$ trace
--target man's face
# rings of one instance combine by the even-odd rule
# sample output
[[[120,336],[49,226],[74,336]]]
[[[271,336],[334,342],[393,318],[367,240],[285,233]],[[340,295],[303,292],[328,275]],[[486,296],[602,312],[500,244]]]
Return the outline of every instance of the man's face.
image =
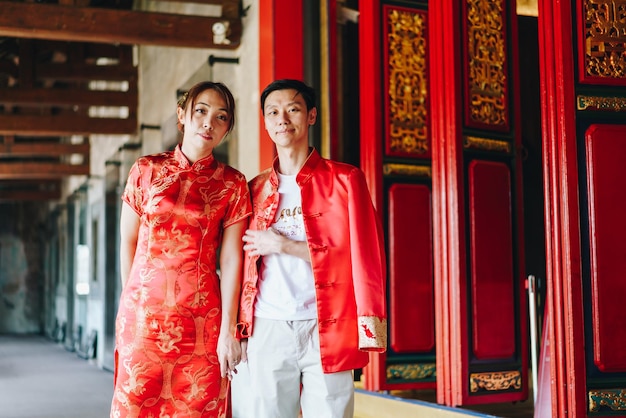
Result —
[[[300,94],[295,89],[286,89],[284,90],[277,90],[269,94],[266,99],[263,110],[264,114],[265,128],[271,138],[278,147],[304,147],[308,148],[308,127],[316,122],[317,111],[315,107],[307,111],[306,103]]]

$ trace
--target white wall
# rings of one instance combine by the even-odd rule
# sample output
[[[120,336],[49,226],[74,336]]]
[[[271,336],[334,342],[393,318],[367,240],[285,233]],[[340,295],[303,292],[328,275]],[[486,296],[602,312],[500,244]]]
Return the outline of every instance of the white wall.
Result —
[[[231,134],[228,143],[231,165],[243,172],[249,178],[258,173],[259,104],[258,99],[259,84],[258,79],[258,10],[253,0],[246,0],[244,4],[244,10],[249,5],[246,16],[243,20],[243,31],[240,47],[234,50],[159,47],[151,46],[139,46],[138,53],[140,66],[139,83],[140,100],[138,116],[140,123],[161,126],[160,132],[155,130],[144,130],[140,132],[143,154],[159,152],[165,148],[175,129],[176,90],[189,88],[198,81],[207,80],[223,82],[231,89],[235,98],[237,108],[235,130]],[[239,64],[223,63],[218,62],[209,67],[208,60],[210,55],[227,58],[239,58]],[[195,6],[188,5],[185,12],[190,13]],[[212,36],[210,27],[205,29],[206,36]],[[199,37],[204,32],[199,29]]]

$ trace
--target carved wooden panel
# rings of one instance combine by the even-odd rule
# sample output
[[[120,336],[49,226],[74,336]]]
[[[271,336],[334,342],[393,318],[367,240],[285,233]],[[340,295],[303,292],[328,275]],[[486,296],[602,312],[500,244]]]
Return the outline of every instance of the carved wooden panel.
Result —
[[[578,7],[579,25],[578,35],[579,76],[582,83],[626,85],[626,33],[625,29],[626,13],[626,0],[578,0]]]
[[[383,9],[384,31],[383,43],[385,80],[385,147],[387,155],[429,158],[430,152],[428,84],[427,12],[418,10],[386,5]]]
[[[509,86],[510,78],[508,66],[509,60],[507,49],[507,2],[503,0],[465,0],[464,5],[464,26],[465,32],[463,49],[465,53],[464,65],[465,93],[464,98],[465,126],[498,131],[508,131],[510,122],[509,107]]]

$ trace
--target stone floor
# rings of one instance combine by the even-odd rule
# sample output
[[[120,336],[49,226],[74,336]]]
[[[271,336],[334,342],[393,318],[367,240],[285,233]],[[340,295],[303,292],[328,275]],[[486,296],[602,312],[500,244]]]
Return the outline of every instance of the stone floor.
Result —
[[[534,414],[533,401],[529,400],[522,402],[476,405],[452,408],[436,404],[436,394],[434,390],[416,390],[392,391],[382,394],[374,394],[370,392],[357,390],[355,406],[356,413],[354,418],[392,418],[401,417],[422,418],[467,417],[478,417],[485,418],[489,417],[506,418],[532,418]]]
[[[113,388],[113,373],[98,368],[92,361],[85,360],[61,346],[41,336],[0,335],[0,418],[108,418]],[[357,389],[355,418],[456,417],[468,416],[481,417],[533,418],[532,401],[504,404],[475,406],[470,408],[449,408],[436,405],[434,391],[393,391],[387,394],[375,394]]]
[[[63,347],[40,336],[12,336],[0,335],[0,417],[5,418],[108,418],[113,391],[113,374],[99,368],[89,361],[80,358],[74,353],[68,351]]]

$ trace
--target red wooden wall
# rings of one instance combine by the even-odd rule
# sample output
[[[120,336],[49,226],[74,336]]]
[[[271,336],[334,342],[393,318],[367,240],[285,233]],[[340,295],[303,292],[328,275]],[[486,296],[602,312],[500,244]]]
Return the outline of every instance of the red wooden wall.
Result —
[[[548,267],[547,276],[552,416],[623,416],[626,412],[626,371],[624,357],[626,311],[620,308],[621,301],[626,300],[626,289],[623,278],[626,267],[626,250],[621,238],[626,229],[626,221],[619,208],[626,200],[619,179],[626,150],[626,77],[623,70],[625,66],[626,35],[615,28],[623,26],[623,14],[617,2],[597,2],[589,0],[563,2],[541,0],[539,20],[541,56],[543,135]]]
[[[362,161],[387,227],[388,258],[389,350],[383,355],[374,355],[365,373],[365,388],[374,389],[437,388],[438,402],[449,405],[526,400],[528,379],[522,216],[519,107],[516,98],[517,86],[515,13],[505,0],[496,2],[486,12],[494,15],[473,16],[479,9],[459,0],[417,1],[402,5],[384,1],[360,2],[361,60],[361,134]],[[479,51],[501,48],[494,56],[482,57]],[[492,17],[499,22],[498,28],[486,26]],[[497,60],[498,69],[485,69]],[[481,35],[484,30],[491,31],[484,39]]]
[[[274,80],[285,78],[304,79],[304,45],[303,22],[303,6],[301,1],[287,0],[259,0],[258,4],[259,12],[259,84],[260,92]],[[262,116],[260,120],[259,166],[261,170],[270,167],[275,154],[275,147],[265,129]]]

